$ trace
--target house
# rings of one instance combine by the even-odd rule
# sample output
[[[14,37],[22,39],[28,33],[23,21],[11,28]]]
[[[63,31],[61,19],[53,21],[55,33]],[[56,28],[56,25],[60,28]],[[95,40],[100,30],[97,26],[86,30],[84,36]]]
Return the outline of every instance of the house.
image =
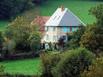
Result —
[[[38,16],[30,23],[33,25],[38,25],[40,29],[38,30],[42,33],[45,33],[45,24],[47,21],[48,19],[49,21],[50,16]]]
[[[58,8],[54,13],[45,24],[45,34],[43,38],[42,37],[42,42],[46,42],[49,43],[49,42],[53,43],[57,43],[60,38],[63,37],[65,40],[66,43],[67,39],[67,33],[73,32],[80,28],[82,26],[80,25],[85,25],[80,19],[67,8],[64,8],[63,6],[59,8]]]

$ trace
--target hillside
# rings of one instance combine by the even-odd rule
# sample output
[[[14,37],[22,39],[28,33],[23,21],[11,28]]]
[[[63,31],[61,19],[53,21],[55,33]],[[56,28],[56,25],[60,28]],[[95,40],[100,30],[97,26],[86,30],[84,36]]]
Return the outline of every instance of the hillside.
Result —
[[[42,15],[48,15],[46,16],[50,15],[54,14],[53,13],[57,8],[58,7],[62,5],[68,8],[69,9],[75,14],[85,23],[91,23],[95,21],[95,17],[94,19],[93,16],[89,15],[89,9],[94,6],[99,5],[97,4],[103,3],[103,2],[88,1],[72,1],[64,0],[66,1],[60,0],[55,1],[57,0],[52,0],[54,1],[49,1],[47,5],[45,6],[40,7],[40,11]]]
[[[67,8],[69,9],[82,20],[85,24],[92,23],[96,20],[95,19],[93,16],[89,15],[89,10],[90,8],[99,4],[103,3],[103,2],[91,1],[83,1],[77,0],[79,1],[72,0],[74,1],[69,0],[71,1],[67,0],[48,0],[48,2],[43,5],[38,7],[34,7],[33,9],[29,10],[22,14],[22,15],[27,16],[28,16],[30,20],[34,20],[33,19],[35,15],[35,11],[39,11],[41,15],[46,16],[51,16],[57,8],[61,6],[62,5]],[[0,30],[4,30],[7,23],[8,22],[3,21],[3,23],[1,20],[0,25]],[[37,9],[39,10],[34,10]]]

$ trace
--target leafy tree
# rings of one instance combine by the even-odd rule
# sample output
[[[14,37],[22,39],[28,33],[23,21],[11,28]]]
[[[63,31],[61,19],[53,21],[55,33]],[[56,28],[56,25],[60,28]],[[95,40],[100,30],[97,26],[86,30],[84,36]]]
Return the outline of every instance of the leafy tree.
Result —
[[[39,55],[41,56],[40,57],[42,62],[42,66],[43,72],[41,77],[53,77],[52,73],[52,69],[56,66],[61,59],[61,58],[60,54],[47,53],[43,53]]]
[[[103,40],[103,27],[99,27],[94,24],[95,25],[88,25],[88,27],[85,32],[81,39],[81,43],[80,41],[81,45],[81,46],[85,47],[95,53],[96,53],[97,56],[101,51],[102,53],[103,49],[103,42],[100,40]]]
[[[4,34],[6,38],[11,39],[13,39],[16,43],[16,48],[17,50],[21,50],[30,51],[31,47],[30,46],[30,40],[33,40],[36,41],[34,40],[38,40],[34,38],[36,37],[36,38],[41,36],[38,34],[33,35],[33,33],[39,33],[39,29],[38,31],[37,26],[33,25],[30,25],[32,24],[28,21],[29,20],[24,17],[17,17],[14,21],[10,23],[6,30]],[[40,38],[38,38],[39,42],[40,42]],[[29,41],[28,39],[30,38],[30,39]],[[36,43],[37,45],[39,44],[37,43]]]
[[[72,36],[71,34],[71,39],[69,35],[68,38],[70,38],[70,40],[68,40],[68,46],[70,49],[80,47],[80,42],[81,38],[85,31],[85,26],[81,26],[77,31],[73,32]]]
[[[95,16],[97,20],[97,22],[91,25],[88,25],[88,26],[84,34],[81,39],[81,43],[80,41],[81,45],[81,46],[85,47],[95,53],[97,54],[95,55],[99,55],[99,52],[100,54],[103,50],[103,40],[102,42],[103,38],[103,21],[102,23],[103,17],[103,5],[101,5],[103,4],[99,5],[96,7],[92,8],[90,12],[91,12],[91,14]]]
[[[87,70],[82,73],[81,76],[82,77],[102,77],[103,75],[102,70],[103,72],[103,58],[101,57],[102,58],[97,58],[97,59],[94,64],[93,64],[89,67],[89,71],[87,71]]]
[[[37,5],[40,5],[47,1],[48,0],[33,0],[33,3]]]
[[[93,61],[94,56],[91,52],[84,48],[80,48],[76,49],[63,53],[62,58],[59,62],[52,70],[53,77],[80,77],[80,73],[84,71],[86,69],[88,69],[89,65],[91,65]]]
[[[97,6],[92,8],[89,10],[91,15],[92,15],[97,19],[97,23],[96,21],[97,25],[103,25],[103,20],[102,22],[103,18],[103,4],[101,4]]]
[[[30,43],[30,47],[32,51],[36,51],[40,50],[40,43],[41,37],[40,36],[40,32],[35,32],[31,34],[29,38]]]
[[[22,12],[26,10],[27,9],[28,9],[33,6],[32,1],[33,0],[0,0],[0,19],[7,19],[13,17]]]

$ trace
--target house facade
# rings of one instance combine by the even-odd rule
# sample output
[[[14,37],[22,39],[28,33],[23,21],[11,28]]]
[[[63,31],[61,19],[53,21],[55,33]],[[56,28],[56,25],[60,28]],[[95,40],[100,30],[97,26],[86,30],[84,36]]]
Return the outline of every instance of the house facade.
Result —
[[[42,42],[46,42],[57,43],[60,38],[63,37],[65,40],[66,43],[67,39],[67,33],[73,32],[77,30],[82,26],[80,25],[85,25],[78,17],[69,10],[67,9],[69,8],[65,8],[61,7],[62,8],[58,8],[54,13],[45,24],[45,34],[43,38],[42,37]]]

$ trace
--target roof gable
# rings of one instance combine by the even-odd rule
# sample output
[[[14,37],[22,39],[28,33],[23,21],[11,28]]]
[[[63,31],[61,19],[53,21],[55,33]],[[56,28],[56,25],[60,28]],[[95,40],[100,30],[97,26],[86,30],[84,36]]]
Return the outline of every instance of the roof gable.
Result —
[[[46,23],[45,26],[80,26],[81,24],[85,25],[80,19],[69,10],[66,8],[65,8],[63,12],[61,9],[62,8],[58,8],[50,18]]]

